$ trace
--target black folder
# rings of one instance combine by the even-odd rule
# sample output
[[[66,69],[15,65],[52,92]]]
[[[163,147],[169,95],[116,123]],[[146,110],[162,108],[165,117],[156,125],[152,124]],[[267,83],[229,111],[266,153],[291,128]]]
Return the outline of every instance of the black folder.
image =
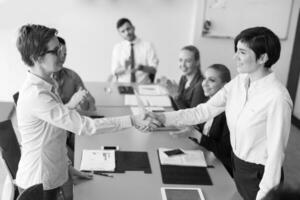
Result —
[[[119,93],[122,94],[134,94],[134,90],[132,86],[118,86]]]
[[[144,173],[149,174],[151,174],[152,173],[150,164],[147,152],[142,152],[124,151],[117,151],[115,152],[116,166],[115,171],[109,172],[108,173],[124,173],[127,171],[144,171]],[[96,171],[94,172],[95,174],[100,173],[106,173],[108,172],[106,171]]]
[[[116,173],[123,173],[126,171],[144,171],[144,173],[152,173],[150,164],[147,152],[139,152],[121,151],[116,151]]]
[[[212,182],[206,167],[183,166],[167,165],[162,165],[159,159],[162,178],[162,182],[165,184],[178,184],[199,185],[212,185]]]

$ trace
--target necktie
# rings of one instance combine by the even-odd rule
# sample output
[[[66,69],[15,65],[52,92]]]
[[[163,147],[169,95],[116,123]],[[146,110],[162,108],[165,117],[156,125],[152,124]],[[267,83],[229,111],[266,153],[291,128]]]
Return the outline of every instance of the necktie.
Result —
[[[136,68],[135,67],[134,51],[134,45],[133,43],[129,44],[131,45],[130,54],[131,68],[132,69]],[[130,79],[132,83],[136,82],[136,79],[135,72],[131,72],[131,76]]]

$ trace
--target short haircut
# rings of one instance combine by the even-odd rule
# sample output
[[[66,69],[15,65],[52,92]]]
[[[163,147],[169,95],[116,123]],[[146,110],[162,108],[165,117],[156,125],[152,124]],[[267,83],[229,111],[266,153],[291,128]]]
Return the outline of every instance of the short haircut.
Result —
[[[250,28],[243,30],[239,35],[238,34],[234,40],[234,47],[235,53],[237,50],[237,43],[240,41],[247,44],[249,48],[253,50],[256,56],[256,59],[260,58],[261,55],[265,53],[268,55],[268,61],[266,62],[264,67],[269,68],[275,63],[277,62],[280,56],[281,47],[280,42],[278,36],[269,29],[265,27],[252,27],[254,28]]]
[[[57,38],[60,44],[65,46],[66,44],[65,40],[61,37],[59,36],[57,36]]]
[[[185,46],[180,50],[187,50],[191,52],[193,52],[195,60],[198,61],[200,61],[200,55],[199,51],[196,47],[192,45],[187,45],[189,46]]]
[[[19,29],[19,33],[16,44],[17,48],[18,49],[25,64],[31,67],[34,65],[33,60],[36,60],[41,56],[47,51],[47,45],[50,40],[57,35],[57,30],[53,28],[49,28],[45,26],[41,25],[27,24],[29,25],[24,25]]]
[[[225,65],[221,64],[213,64],[211,65],[206,69],[210,68],[216,70],[220,75],[220,79],[221,77],[222,82],[226,82],[226,83],[230,81],[231,80],[231,76],[230,71]]]
[[[116,24],[116,28],[118,29],[126,23],[129,23],[132,27],[132,24],[130,20],[126,18],[122,18],[118,20]]]

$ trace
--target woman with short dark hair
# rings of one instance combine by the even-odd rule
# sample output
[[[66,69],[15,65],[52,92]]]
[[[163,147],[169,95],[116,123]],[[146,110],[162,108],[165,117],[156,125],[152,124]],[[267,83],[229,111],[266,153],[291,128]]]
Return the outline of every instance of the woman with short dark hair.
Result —
[[[255,27],[244,30],[236,37],[234,42],[235,54],[234,58],[236,62],[239,75],[227,84],[207,102],[199,105],[195,108],[159,114],[150,113],[148,115],[166,125],[193,125],[202,123],[219,114],[225,110],[228,127],[230,131],[230,139],[233,152],[233,175],[238,191],[245,200],[259,200],[263,198],[269,190],[280,183],[283,179],[282,167],[289,135],[291,123],[292,103],[289,93],[282,83],[278,80],[270,68],[279,59],[280,53],[280,42],[278,37],[270,30],[264,27]]]

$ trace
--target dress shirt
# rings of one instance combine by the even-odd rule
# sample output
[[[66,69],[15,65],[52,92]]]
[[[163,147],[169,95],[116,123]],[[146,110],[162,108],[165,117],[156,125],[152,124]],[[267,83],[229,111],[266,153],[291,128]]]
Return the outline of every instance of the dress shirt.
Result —
[[[129,70],[124,74],[118,77],[118,82],[130,82],[131,73],[130,72],[130,67],[129,65],[127,69],[125,67],[125,61],[130,59],[130,54],[131,44],[129,41],[125,40],[114,46],[112,56],[112,73],[115,74],[117,70]],[[150,66],[156,68],[157,68],[159,61],[157,57],[156,52],[152,44],[148,42],[142,40],[138,38],[137,38],[132,42],[134,45],[135,68],[136,68],[140,65]],[[150,79],[149,78],[149,74],[140,70],[139,70],[135,72],[136,78],[136,82],[144,84],[151,83]]]
[[[252,163],[265,165],[264,174],[259,185],[259,189],[256,200],[262,199],[266,193],[280,182],[281,170],[289,135],[291,122],[292,102],[287,90],[274,75],[274,72],[270,74],[260,79],[253,82],[249,85],[249,76],[245,74],[238,75],[237,77],[227,84],[205,104],[201,104],[194,108],[172,112],[165,113],[166,119],[166,125],[193,125],[202,123],[210,118],[215,116],[225,110],[228,127],[230,131],[230,139],[233,152],[241,159]]]
[[[21,156],[16,177],[16,184],[20,187],[25,189],[35,184],[42,183],[45,190],[49,190],[63,185],[68,180],[68,160],[66,146],[66,130],[79,135],[92,135],[98,133],[105,133],[132,126],[131,121],[129,116],[114,118],[93,119],[82,116],[75,110],[70,110],[64,106],[60,99],[54,92],[53,85],[36,76],[29,72],[24,84],[20,90],[17,108],[17,117],[19,129],[21,136]]]

